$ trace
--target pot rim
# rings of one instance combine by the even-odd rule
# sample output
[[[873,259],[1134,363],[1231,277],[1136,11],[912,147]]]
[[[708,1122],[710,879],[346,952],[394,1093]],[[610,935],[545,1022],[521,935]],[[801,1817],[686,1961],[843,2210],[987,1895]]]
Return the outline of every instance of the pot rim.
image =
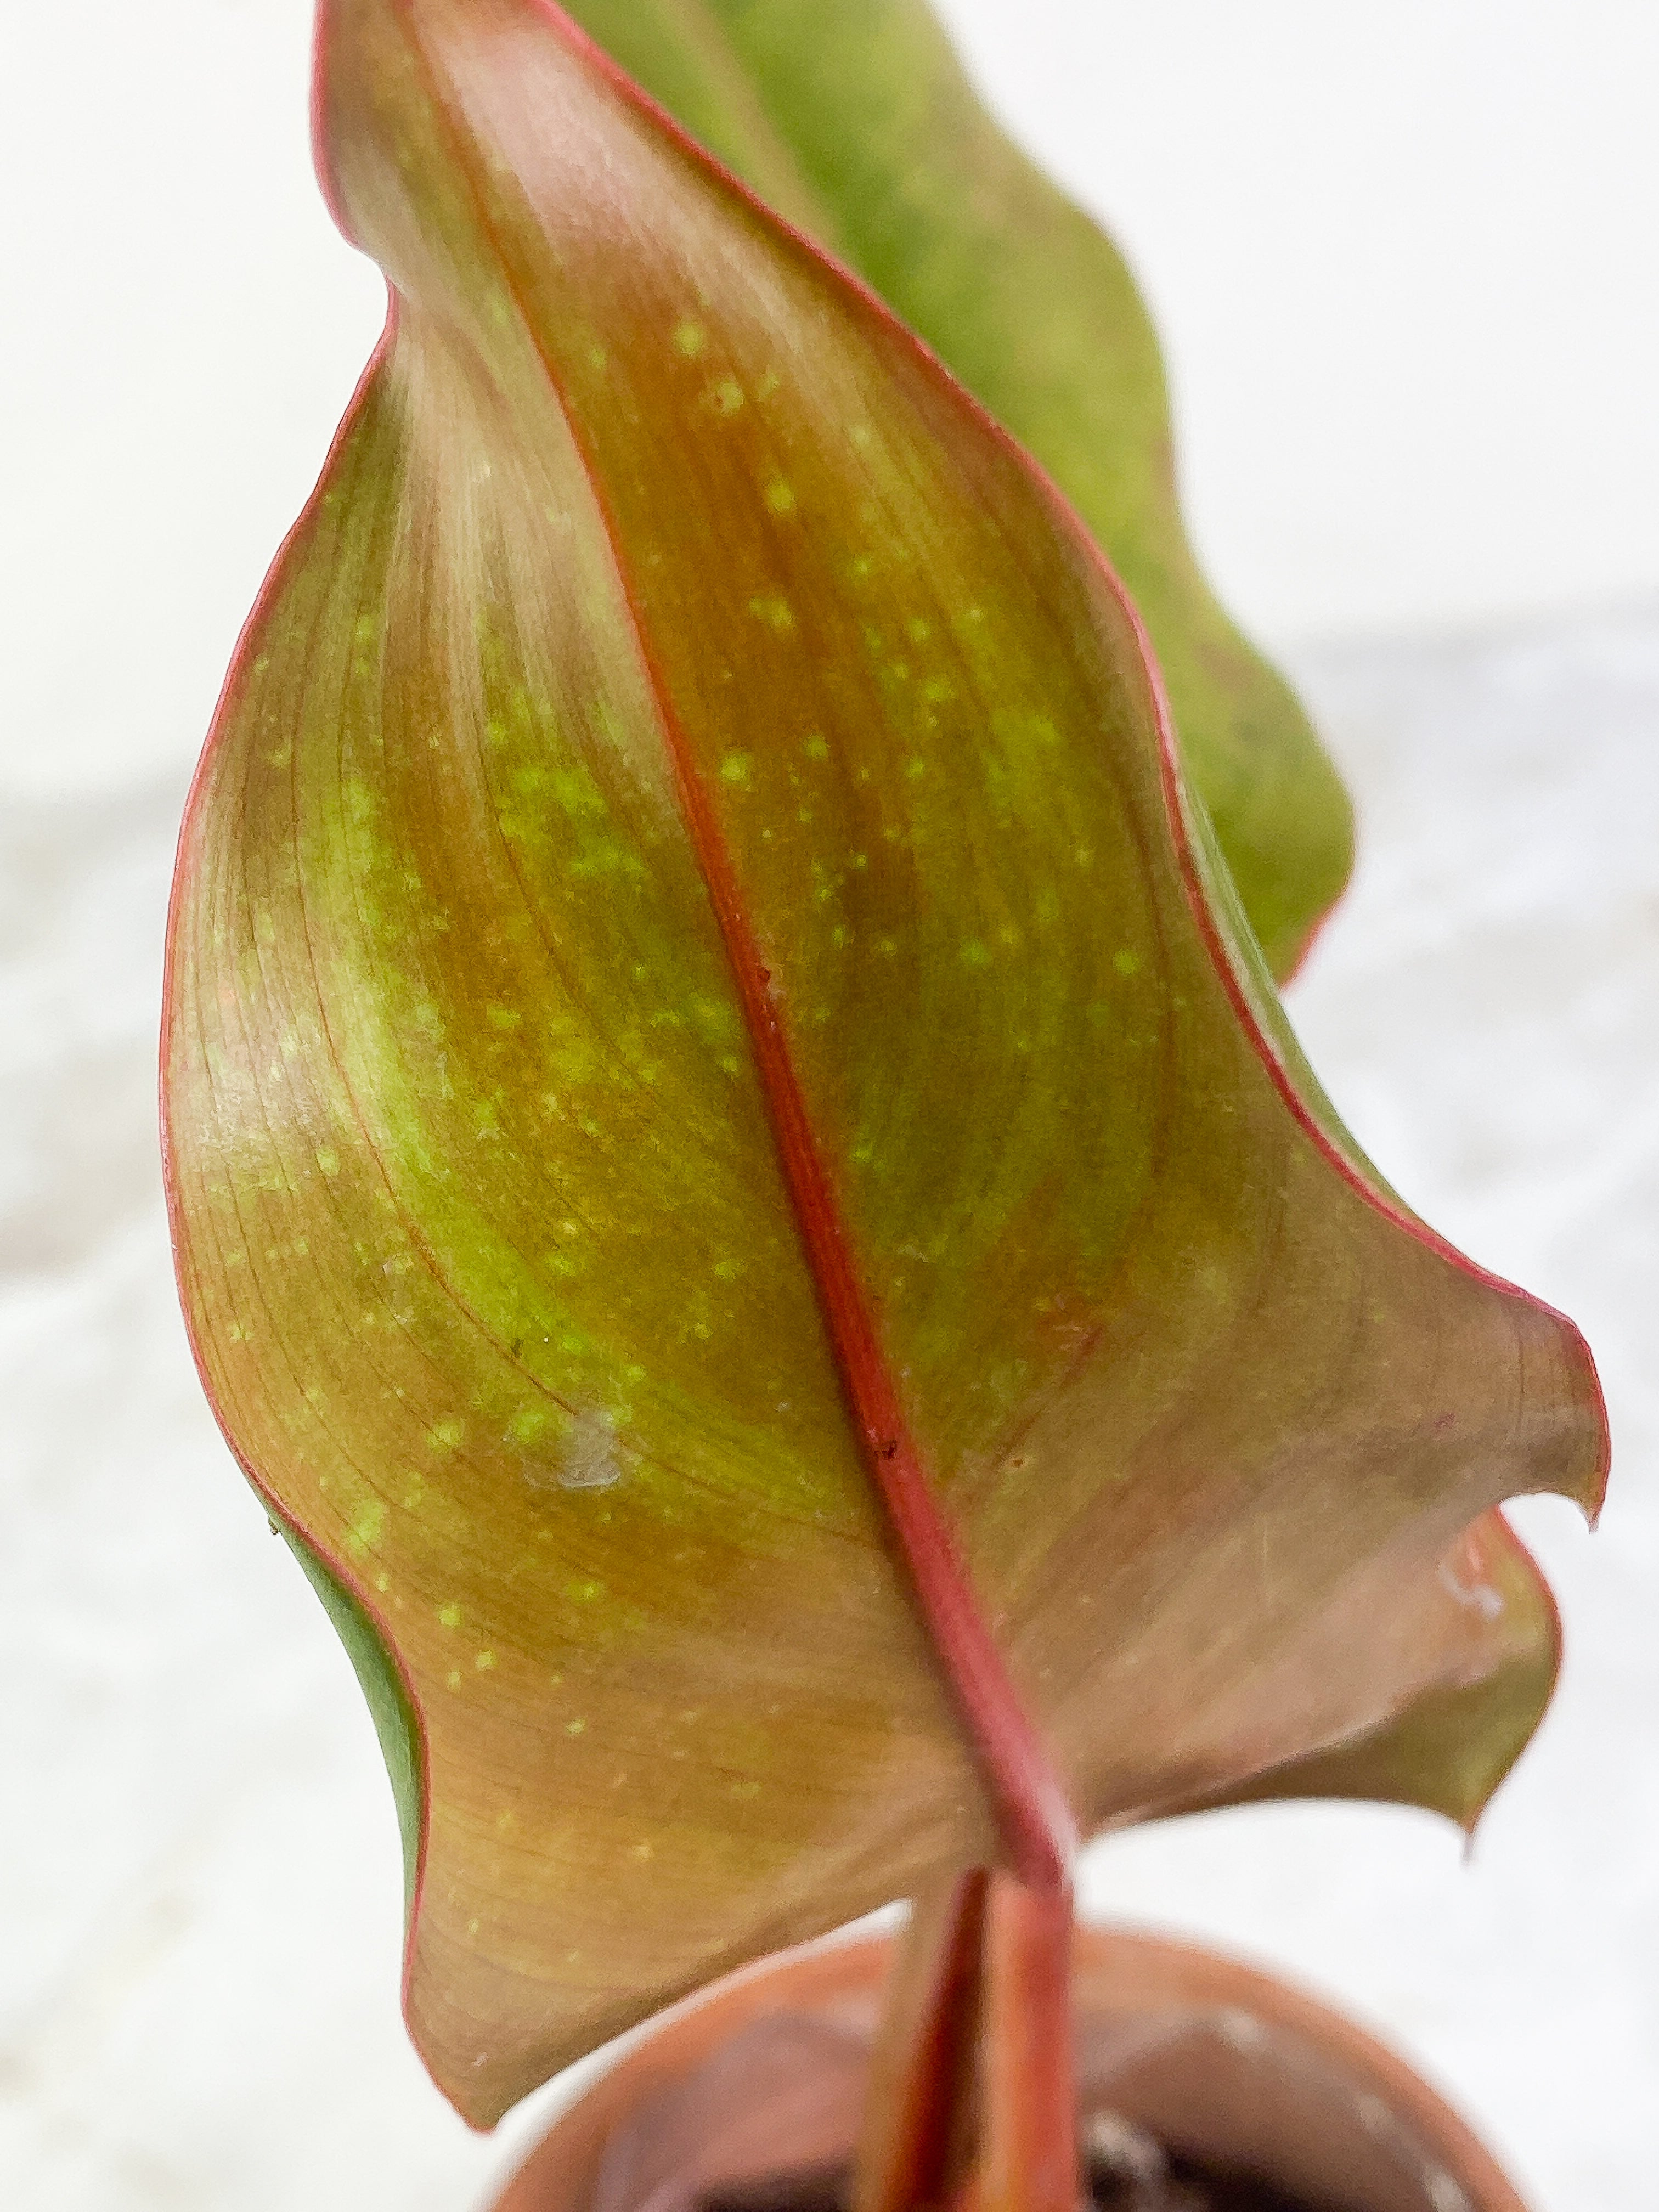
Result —
[[[1416,2132],[1474,2212],[1528,2212],[1522,2198],[1473,2130],[1402,2057],[1320,1998],[1242,1959],[1177,1938],[1129,1928],[1079,1924],[1073,1952],[1078,2002],[1083,2012],[1182,2006],[1243,2014],[1299,2038],[1373,2089]],[[878,1993],[893,1949],[892,1934],[837,1934],[755,1962],[681,2001],[616,2046],[598,2079],[560,2111],[495,2197],[490,2212],[585,2212],[608,2138],[634,2107],[693,2069],[713,2051],[778,2007],[783,1991],[790,2011],[824,2010]]]

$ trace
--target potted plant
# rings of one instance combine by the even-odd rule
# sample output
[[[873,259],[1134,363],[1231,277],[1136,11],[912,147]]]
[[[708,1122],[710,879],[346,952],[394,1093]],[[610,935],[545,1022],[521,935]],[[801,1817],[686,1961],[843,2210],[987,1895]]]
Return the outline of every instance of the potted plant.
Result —
[[[1243,2189],[1364,2212],[1513,2206],[1489,2160],[1399,2065],[1316,2008],[1214,1960],[1073,1930],[1071,1870],[1080,1836],[1127,1820],[1273,1794],[1391,1796],[1471,1821],[1536,1723],[1557,1658],[1549,1595],[1498,1508],[1522,1490],[1599,1498],[1606,1431],[1589,1355],[1569,1322],[1453,1252],[1383,1185],[1318,1091],[1274,995],[1346,872],[1346,807],[1295,704],[1214,608],[1179,534],[1155,350],[1120,263],[976,115],[927,15],[907,3],[560,10],[539,0],[324,0],[315,91],[319,170],[340,227],[388,272],[387,330],[239,647],[185,822],[170,938],[163,1085],[179,1279],[203,1376],[234,1449],[343,1631],[375,1712],[404,1825],[409,2026],[439,2085],[480,2126],[570,2061],[715,1980],[902,1897],[915,1906],[901,1945],[792,1955],[678,2014],[561,2130],[503,2201],[514,2207],[743,2200],[1065,2212],[1086,2166],[1103,2197],[1194,2203]]]

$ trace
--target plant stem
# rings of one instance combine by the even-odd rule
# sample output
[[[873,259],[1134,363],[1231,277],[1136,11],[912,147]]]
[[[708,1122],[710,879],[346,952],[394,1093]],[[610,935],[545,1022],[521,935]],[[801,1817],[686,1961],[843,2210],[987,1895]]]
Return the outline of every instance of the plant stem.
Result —
[[[1069,1885],[1037,1890],[1004,1870],[969,1869],[919,1901],[896,1958],[874,2057],[854,2196],[855,2212],[915,2212],[948,2206],[951,2212],[1076,2212],[1078,2172],[1071,2009],[1072,1897]]]
[[[973,2102],[988,1874],[974,1868],[917,1899],[909,1924],[899,1940],[872,2065],[858,2165],[854,2212],[913,2212],[917,2206],[945,2205],[957,2194],[970,2165],[975,2145],[963,2122]]]
[[[982,2118],[975,2190],[978,2212],[1074,2212],[1079,2191],[1071,2000],[1072,1894],[1069,1884],[1059,1891],[1036,1891],[999,1870],[990,1878],[986,1911],[980,2093]]]

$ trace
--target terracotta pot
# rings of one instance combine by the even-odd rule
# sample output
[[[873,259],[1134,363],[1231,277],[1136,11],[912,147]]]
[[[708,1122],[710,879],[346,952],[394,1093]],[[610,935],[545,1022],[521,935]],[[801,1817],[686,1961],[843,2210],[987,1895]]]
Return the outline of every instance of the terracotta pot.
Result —
[[[1197,2166],[1264,2185],[1318,2212],[1526,2212],[1517,2194],[1468,2130],[1401,2059],[1319,2002],[1249,1967],[1194,1948],[1122,1931],[1081,1929],[1076,1948],[1079,2078],[1083,2114],[1117,2113]],[[739,2208],[757,2185],[786,2169],[803,2177],[793,2201],[830,2211],[856,2137],[867,2056],[891,1944],[881,1937],[788,1953],[732,1978],[667,2014],[555,2123],[498,2198],[495,2212],[684,2212],[702,2200]]]

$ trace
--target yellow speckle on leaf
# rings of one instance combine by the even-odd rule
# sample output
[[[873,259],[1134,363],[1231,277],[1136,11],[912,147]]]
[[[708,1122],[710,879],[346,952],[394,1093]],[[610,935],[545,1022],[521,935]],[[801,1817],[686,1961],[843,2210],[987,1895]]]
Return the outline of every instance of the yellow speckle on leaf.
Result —
[[[793,489],[786,480],[780,477],[772,480],[766,488],[764,500],[768,511],[775,516],[784,516],[795,512],[797,502]]]
[[[474,1665],[476,1671],[487,1671],[494,1668],[496,1663],[495,1656],[493,1650],[487,1650],[479,1652],[475,1656]]]
[[[748,612],[763,621],[777,635],[781,636],[792,634],[796,627],[795,615],[787,599],[777,593],[758,595],[748,601]]]
[[[975,969],[981,969],[989,965],[992,957],[989,949],[981,939],[969,939],[960,948],[960,957],[963,965]]]
[[[386,1521],[386,1507],[380,1500],[375,1498],[364,1506],[355,1518],[349,1540],[353,1552],[360,1553],[375,1544],[383,1532]]]
[[[441,1606],[437,1610],[437,1618],[441,1625],[447,1629],[459,1626],[462,1619],[462,1608],[459,1604],[452,1601]]]
[[[708,334],[704,325],[692,319],[684,319],[675,325],[672,335],[672,341],[676,350],[687,358],[697,358],[706,350]]]
[[[434,1445],[441,1449],[453,1450],[459,1448],[465,1439],[465,1425],[462,1420],[452,1418],[434,1425],[428,1431],[428,1440]]]
[[[1113,954],[1113,966],[1115,972],[1124,978],[1131,978],[1139,972],[1142,963],[1140,956],[1131,948],[1120,948]]]
[[[319,1170],[325,1178],[331,1179],[337,1176],[340,1170],[340,1161],[338,1154],[331,1148],[319,1148],[315,1154],[316,1164]]]
[[[451,1690],[458,1690],[461,1685],[462,1676],[459,1669],[450,1669],[446,1677],[447,1684]]]
[[[579,1736],[585,1731],[586,1721],[579,1717],[566,1723],[566,1734],[573,1737]]]
[[[750,784],[753,763],[752,754],[734,750],[726,753],[721,761],[720,775],[724,782],[740,788],[747,788]]]

